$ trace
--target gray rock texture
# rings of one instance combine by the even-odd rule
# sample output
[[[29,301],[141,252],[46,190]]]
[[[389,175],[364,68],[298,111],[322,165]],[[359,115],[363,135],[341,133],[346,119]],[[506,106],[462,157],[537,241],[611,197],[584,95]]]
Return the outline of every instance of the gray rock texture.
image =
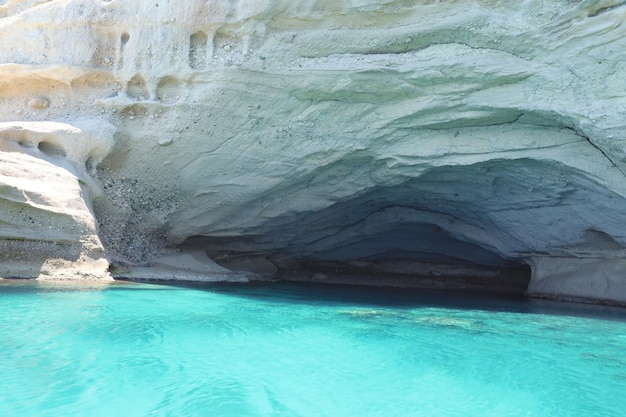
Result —
[[[82,196],[96,225],[88,235],[99,239],[115,274],[163,276],[157,266],[177,267],[195,277],[281,276],[295,278],[469,289],[526,290],[533,295],[626,303],[626,4],[622,1],[457,0],[453,1],[350,0],[286,1],[207,0],[18,1],[0,1],[0,120],[8,123],[57,122],[79,127],[81,119],[114,127],[113,145],[102,158],[81,159],[83,174],[103,192]],[[5,158],[19,171],[26,155],[48,161],[43,156],[17,150]],[[51,164],[90,154],[68,147]],[[0,222],[0,240],[8,243],[15,227]],[[51,239],[58,241],[76,225],[63,225]],[[0,204],[9,204],[11,192],[0,192]],[[20,141],[5,135],[0,141]],[[0,187],[10,180],[0,176]]]

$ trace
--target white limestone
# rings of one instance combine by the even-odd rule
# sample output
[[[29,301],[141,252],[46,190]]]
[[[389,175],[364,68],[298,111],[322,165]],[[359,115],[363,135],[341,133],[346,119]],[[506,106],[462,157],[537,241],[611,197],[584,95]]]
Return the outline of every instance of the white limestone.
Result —
[[[113,126],[101,122],[97,127],[93,122],[83,123],[95,130],[91,136],[75,126],[61,123],[43,122],[13,122],[0,124],[0,276],[15,278],[65,279],[86,279],[111,280],[108,270],[109,263],[97,233],[98,229],[91,206],[91,196],[101,192],[98,183],[90,177],[96,165],[106,154],[113,144]]]
[[[94,210],[108,261],[123,274],[158,274],[166,248],[180,249],[167,255],[181,258],[202,250],[223,267],[265,275],[307,266],[312,278],[340,269],[444,277],[506,276],[514,267],[531,265],[530,293],[626,302],[622,263],[626,241],[626,6],[619,1],[526,1],[466,0],[445,2],[384,0],[320,1],[175,0],[141,1],[33,0],[0,2],[0,118],[6,131],[22,131],[32,145],[77,165],[89,163],[85,179],[99,183],[105,193],[95,197]],[[53,139],[32,122],[63,123],[88,133],[79,137],[69,127]],[[208,261],[200,275],[219,274]]]

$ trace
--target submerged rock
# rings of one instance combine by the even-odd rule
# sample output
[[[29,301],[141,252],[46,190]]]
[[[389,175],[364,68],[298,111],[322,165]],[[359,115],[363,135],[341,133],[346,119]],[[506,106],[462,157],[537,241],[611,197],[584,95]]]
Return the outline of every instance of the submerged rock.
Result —
[[[117,144],[100,164],[92,163],[93,180],[102,183],[104,193],[94,199],[95,215],[101,226],[97,233],[112,265],[127,268],[157,266],[166,248],[179,248],[181,254],[204,252],[221,266],[265,276],[277,274],[310,279],[338,276],[355,281],[414,280],[418,285],[473,289],[506,288],[543,295],[626,302],[626,271],[621,261],[626,247],[626,44],[626,7],[619,1],[575,2],[569,1],[505,3],[498,1],[419,2],[387,1],[248,2],[244,1],[114,2],[75,0],[70,2],[12,2],[0,7],[0,43],[4,64],[0,65],[0,118],[8,123],[17,120],[71,122],[77,118],[106,122],[117,129]],[[50,141],[49,152],[67,160],[85,151],[59,146]],[[47,105],[34,104],[33,97],[45,97]]]

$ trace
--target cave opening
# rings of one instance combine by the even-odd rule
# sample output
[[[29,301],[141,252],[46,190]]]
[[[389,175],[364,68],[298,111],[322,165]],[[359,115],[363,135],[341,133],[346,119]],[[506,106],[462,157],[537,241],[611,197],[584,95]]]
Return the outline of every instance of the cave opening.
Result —
[[[473,163],[430,167],[419,172],[404,171],[402,175],[389,175],[385,162],[360,156],[322,167],[280,189],[280,199],[271,193],[261,194],[236,213],[223,217],[210,211],[198,211],[189,221],[195,226],[180,241],[185,246],[203,250],[210,259],[231,270],[291,280],[521,294],[532,290],[531,269],[534,280],[560,266],[546,266],[543,260],[592,259],[620,253],[623,243],[620,237],[626,223],[622,197],[579,170],[556,161],[543,161],[529,158],[485,160]]]
[[[256,227],[219,236],[198,235],[188,238],[184,245],[203,248],[211,259],[230,270],[271,273],[279,279],[485,292],[505,294],[525,294],[532,275],[525,252],[542,250],[541,244],[562,232],[546,226],[558,222],[571,205],[587,197],[571,192],[574,176],[565,175],[553,166],[532,160],[492,160],[468,166],[449,166],[434,168],[420,175],[392,185],[373,186],[318,210],[292,212],[266,220]],[[538,189],[539,182],[543,191],[528,191]]]
[[[183,247],[202,247],[210,259],[231,270],[270,276],[281,280],[298,281],[314,281],[332,284],[347,284],[482,292],[489,293],[523,295],[528,288],[531,270],[524,260],[505,257],[495,250],[467,240],[420,216],[439,216],[426,211],[403,207],[389,207],[378,211],[380,219],[364,218],[354,221],[360,224],[325,237],[314,239],[315,231],[306,227],[299,228],[300,235],[309,237],[298,241],[292,236],[287,238],[285,233],[272,233],[273,236],[249,236],[241,238],[195,236],[187,239]],[[397,216],[395,223],[388,222],[387,216]],[[271,247],[280,241],[285,245],[279,248]],[[327,213],[328,217],[341,216],[339,212],[335,214]],[[407,218],[406,211],[413,211]]]

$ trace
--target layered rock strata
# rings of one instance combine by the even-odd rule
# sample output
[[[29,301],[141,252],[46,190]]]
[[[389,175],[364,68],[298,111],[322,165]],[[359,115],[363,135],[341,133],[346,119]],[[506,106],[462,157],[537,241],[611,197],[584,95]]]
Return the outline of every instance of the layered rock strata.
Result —
[[[626,302],[626,277],[623,260],[626,243],[626,5],[621,1],[403,1],[398,0],[304,1],[138,1],[33,1],[0,3],[0,118],[5,121],[55,121],[71,125],[80,118],[114,125],[118,142],[101,164],[87,168],[105,192],[94,200],[98,236],[114,269],[125,275],[151,275],[151,264],[187,271],[189,276],[234,276],[231,271],[331,280],[333,275],[386,283],[393,279],[438,287],[528,289],[530,294]],[[522,276],[530,268],[530,284]]]
[[[107,123],[81,122],[89,132],[72,125],[49,122],[22,122],[0,123],[0,276],[14,278],[111,280],[108,270],[109,265],[105,251],[100,241],[91,205],[92,196],[100,191],[99,185],[91,177],[97,164],[108,152],[113,145],[114,127]]]

